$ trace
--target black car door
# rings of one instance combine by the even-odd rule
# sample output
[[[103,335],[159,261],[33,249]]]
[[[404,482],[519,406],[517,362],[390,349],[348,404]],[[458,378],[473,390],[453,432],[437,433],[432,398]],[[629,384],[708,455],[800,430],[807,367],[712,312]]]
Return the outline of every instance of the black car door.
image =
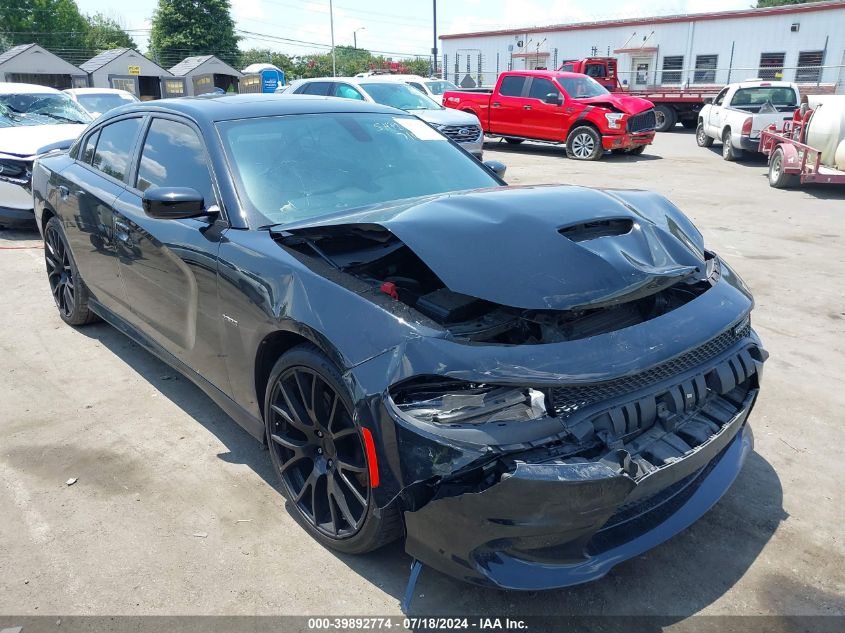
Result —
[[[128,311],[127,298],[120,278],[116,250],[112,240],[113,224],[112,205],[125,188],[125,179],[129,173],[134,147],[144,119],[137,116],[123,119],[95,128],[86,135],[78,147],[74,163],[60,173],[58,185],[59,198],[57,212],[64,222],[68,239],[78,267],[93,298],[120,316],[125,317]]]
[[[149,119],[138,147],[138,156],[129,185],[114,203],[114,232],[119,254],[119,266],[131,309],[131,323],[144,334],[223,391],[229,393],[228,379],[220,352],[222,323],[217,302],[217,259],[219,246],[228,225],[220,212],[207,153],[198,129],[189,120],[167,115],[155,115]],[[148,216],[142,206],[142,193],[150,187],[190,187],[200,192],[211,215],[194,219],[159,219]]]

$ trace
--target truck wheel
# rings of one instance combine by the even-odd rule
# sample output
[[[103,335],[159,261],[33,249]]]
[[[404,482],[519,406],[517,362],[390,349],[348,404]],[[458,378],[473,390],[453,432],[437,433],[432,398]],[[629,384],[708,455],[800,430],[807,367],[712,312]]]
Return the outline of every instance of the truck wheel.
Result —
[[[630,155],[642,155],[645,150],[647,146],[645,145],[641,145],[626,151]]]
[[[722,149],[722,156],[725,161],[732,162],[742,158],[743,153],[742,150],[734,148],[731,142],[731,133],[730,129],[726,129],[723,134],[722,139],[723,146]]]
[[[566,149],[567,157],[578,160],[599,160],[603,154],[603,149],[601,137],[595,129],[585,124],[574,129],[569,135],[566,145]]]
[[[505,141],[509,144],[517,145],[523,143],[524,139],[520,138],[510,137],[505,137]]]
[[[779,146],[772,154],[769,164],[769,183],[771,187],[781,189],[793,186],[797,180],[795,174],[788,174],[784,172],[785,162],[784,150]]]
[[[693,119],[686,119],[681,121],[682,126],[686,129],[696,129],[696,121]]]
[[[703,122],[699,122],[696,131],[696,142],[699,147],[708,148],[712,146],[713,142],[713,138],[707,135],[705,131]]]
[[[655,107],[656,125],[656,132],[666,132],[672,130],[675,126],[677,122],[677,114],[673,108],[665,105],[659,105]]]

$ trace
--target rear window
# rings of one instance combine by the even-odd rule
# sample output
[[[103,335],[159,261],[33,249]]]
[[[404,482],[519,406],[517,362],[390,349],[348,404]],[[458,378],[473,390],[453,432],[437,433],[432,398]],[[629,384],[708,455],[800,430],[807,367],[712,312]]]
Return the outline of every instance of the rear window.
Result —
[[[499,94],[503,96],[512,96],[517,97],[521,96],[526,79],[524,76],[510,75],[512,76],[507,76],[502,80],[499,91]]]
[[[797,107],[797,96],[794,90],[790,87],[751,87],[747,88],[741,88],[736,91],[731,101],[731,106],[743,108],[758,108],[768,102],[775,106],[782,106]]]

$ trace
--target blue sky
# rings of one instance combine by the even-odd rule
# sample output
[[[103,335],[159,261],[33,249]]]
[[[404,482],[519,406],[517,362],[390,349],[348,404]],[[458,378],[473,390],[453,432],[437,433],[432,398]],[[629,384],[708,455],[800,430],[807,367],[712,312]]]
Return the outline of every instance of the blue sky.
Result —
[[[438,5],[438,34],[558,23],[747,8],[753,3],[749,0],[641,0],[635,1],[581,0],[439,0]],[[357,34],[358,46],[394,54],[429,54],[432,43],[431,3],[427,0],[334,0],[335,42],[352,45],[354,31],[363,27]],[[328,45],[330,38],[328,0],[230,0],[238,29],[301,41]],[[148,29],[157,0],[136,0],[121,6],[112,0],[76,0],[83,13],[101,12],[118,19],[128,29]],[[302,54],[321,49],[315,45],[271,42],[255,37],[241,41],[241,48],[266,47],[291,54]],[[142,51],[147,47],[147,33],[132,32]]]

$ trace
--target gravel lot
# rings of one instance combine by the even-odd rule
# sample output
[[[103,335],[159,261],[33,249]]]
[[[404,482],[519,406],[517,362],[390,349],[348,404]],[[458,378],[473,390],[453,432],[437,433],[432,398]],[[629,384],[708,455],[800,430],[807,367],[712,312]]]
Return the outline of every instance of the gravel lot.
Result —
[[[366,557],[342,556],[322,548],[296,525],[278,492],[267,453],[195,387],[104,323],[76,330],[61,323],[49,293],[37,233],[1,231],[0,236],[0,394],[0,614],[398,614],[410,562],[398,543]],[[510,184],[557,183],[654,189],[666,195],[695,220],[710,246],[727,259],[753,289],[758,302],[753,321],[770,352],[761,398],[752,416],[757,448],[726,497],[697,524],[658,548],[620,566],[597,583],[562,591],[518,594],[472,588],[425,569],[417,586],[414,612],[510,615],[549,614],[649,614],[681,619],[692,614],[845,614],[845,512],[842,498],[845,388],[845,189],[770,190],[762,159],[729,165],[717,151],[697,148],[691,133],[677,132],[658,136],[656,144],[641,157],[614,156],[589,164],[566,160],[561,148],[527,144],[517,148],[489,143],[485,157],[506,162]]]

